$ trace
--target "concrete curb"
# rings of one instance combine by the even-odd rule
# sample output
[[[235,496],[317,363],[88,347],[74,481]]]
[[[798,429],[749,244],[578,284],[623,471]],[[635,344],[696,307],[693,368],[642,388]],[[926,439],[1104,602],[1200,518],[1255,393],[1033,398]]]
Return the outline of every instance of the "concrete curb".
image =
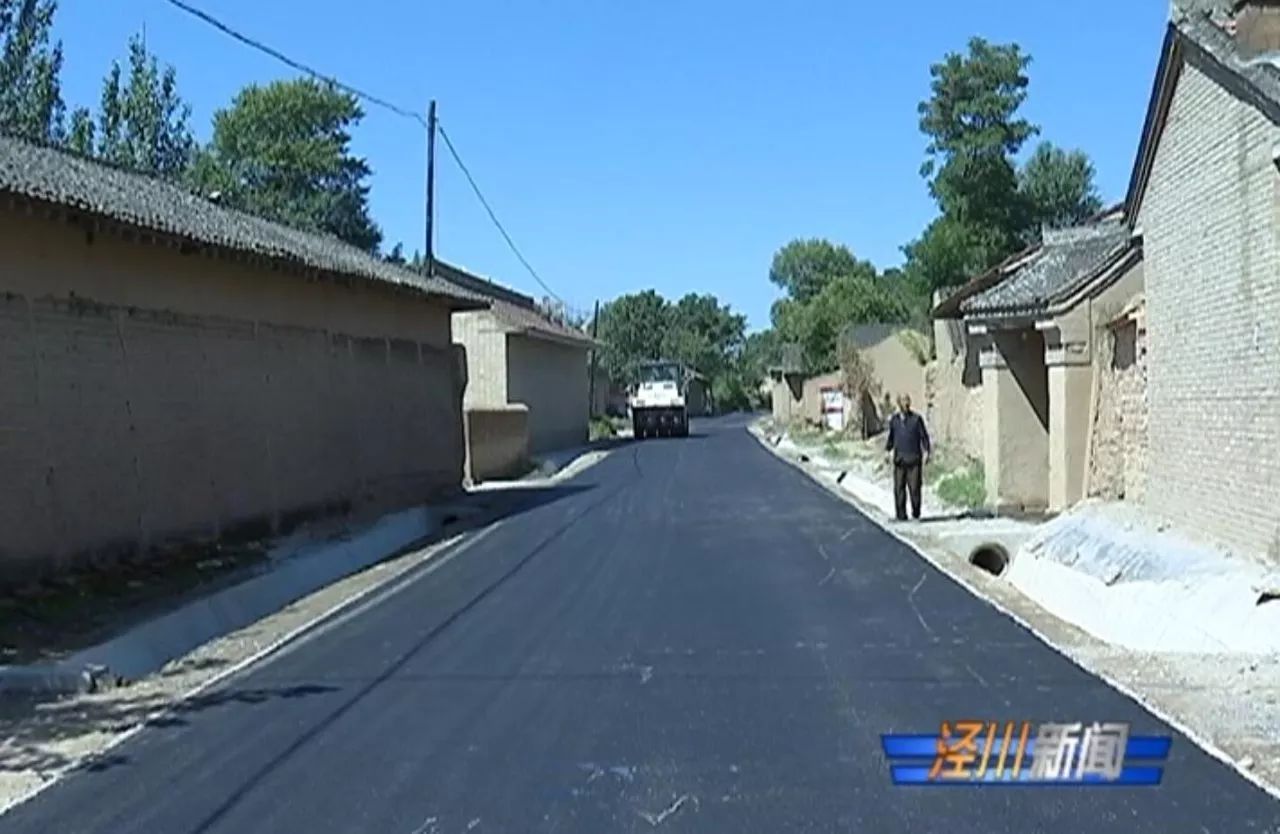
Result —
[[[63,695],[94,690],[100,686],[145,677],[210,640],[237,631],[335,581],[366,568],[435,533],[442,527],[442,508],[419,507],[390,514],[346,538],[324,541],[302,540],[295,536],[276,546],[268,558],[275,566],[239,583],[190,602],[162,616],[140,624],[118,636],[53,663],[0,667],[0,697],[22,695]]]
[[[1059,645],[1040,628],[993,596],[934,554],[889,526],[883,514],[873,508],[868,508],[845,492],[829,489],[827,491],[855,506],[886,533],[910,549],[940,572],[959,584],[975,597],[982,600],[1016,623],[1046,646],[1076,666],[1101,680],[1189,739],[1198,747],[1271,797],[1280,800],[1280,785],[1275,785],[1243,766],[1229,753],[1208,737],[1157,704],[1141,692],[1103,671],[1086,664]],[[820,485],[826,486],[800,463],[786,459],[755,424],[747,428],[764,448]],[[1056,618],[1052,613],[1045,611],[1048,616]]]
[[[521,478],[504,480],[491,480],[472,485],[469,489],[473,492],[527,488],[554,484],[579,474],[602,460],[619,447],[630,441],[630,438],[606,438],[581,446],[549,453],[541,457],[534,471]]]
[[[534,480],[552,478],[564,471],[573,468],[584,458],[598,452],[610,452],[631,439],[614,437],[599,439],[580,446],[548,453],[538,458],[538,469],[543,470],[530,479]]]

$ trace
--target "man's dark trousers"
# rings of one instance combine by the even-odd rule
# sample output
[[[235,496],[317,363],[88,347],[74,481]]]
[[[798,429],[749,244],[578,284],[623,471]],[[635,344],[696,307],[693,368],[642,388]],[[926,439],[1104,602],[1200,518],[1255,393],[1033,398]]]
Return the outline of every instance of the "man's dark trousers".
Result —
[[[921,492],[922,470],[921,461],[918,459],[912,462],[894,461],[894,488],[896,515],[898,520],[907,520],[907,502],[909,494],[913,519],[919,519],[921,515]]]

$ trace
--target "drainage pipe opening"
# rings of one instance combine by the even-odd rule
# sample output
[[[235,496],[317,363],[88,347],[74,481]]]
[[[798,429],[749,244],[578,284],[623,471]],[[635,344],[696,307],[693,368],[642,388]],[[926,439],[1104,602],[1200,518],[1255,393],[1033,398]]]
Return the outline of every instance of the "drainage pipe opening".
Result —
[[[969,563],[995,576],[1001,576],[1008,567],[1009,557],[1007,551],[1000,544],[988,543],[976,547],[969,556]]]

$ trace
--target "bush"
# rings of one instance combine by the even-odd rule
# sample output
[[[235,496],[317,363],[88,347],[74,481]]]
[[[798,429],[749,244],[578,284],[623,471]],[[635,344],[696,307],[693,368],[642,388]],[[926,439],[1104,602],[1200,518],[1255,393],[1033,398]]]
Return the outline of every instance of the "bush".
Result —
[[[589,427],[589,437],[592,441],[599,439],[616,437],[617,432],[613,423],[610,419],[602,417],[596,417],[591,419]]]
[[[932,359],[933,349],[929,336],[914,330],[902,330],[897,334],[900,341],[908,350],[921,366],[925,366]]]
[[[965,469],[947,474],[939,480],[936,489],[938,497],[943,501],[951,505],[971,509],[983,506],[986,500],[984,472],[980,464],[972,464]]]
[[[832,458],[839,459],[846,459],[851,457],[851,451],[844,445],[842,445],[842,437],[834,433],[828,433],[823,438],[824,454]]]
[[[816,442],[822,438],[824,432],[822,428],[805,422],[801,420],[793,420],[788,429],[788,434],[793,441],[799,443],[812,442]]]

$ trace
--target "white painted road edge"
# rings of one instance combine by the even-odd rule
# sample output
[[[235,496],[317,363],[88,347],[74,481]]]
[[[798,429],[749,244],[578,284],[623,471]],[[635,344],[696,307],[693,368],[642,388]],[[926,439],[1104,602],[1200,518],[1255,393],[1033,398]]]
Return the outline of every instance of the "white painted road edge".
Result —
[[[67,769],[0,807],[0,816],[32,799],[63,780],[66,776],[92,763],[190,700],[247,670],[267,658],[284,650],[296,648],[377,605],[444,566],[497,529],[503,522],[499,520],[471,534],[460,534],[424,549],[424,562],[385,582],[369,586],[338,602],[249,655],[175,697],[165,705],[148,714],[132,727],[107,741],[102,747]]]
[[[845,492],[833,490],[800,463],[788,458],[763,437],[755,426],[750,426],[747,431],[767,450],[783,461],[793,466],[829,492],[860,510],[869,519],[889,535],[910,549],[938,570],[959,584],[976,597],[983,600],[1025,629],[1044,644],[1073,664],[1106,683],[1182,734],[1211,756],[1275,799],[1280,800],[1280,789],[1267,782],[1251,771],[1240,766],[1235,759],[1211,740],[1160,707],[1140,693],[1103,671],[1091,668],[1074,657],[1026,619],[986,593],[963,575],[887,525],[877,513],[868,512],[854,499]]]

